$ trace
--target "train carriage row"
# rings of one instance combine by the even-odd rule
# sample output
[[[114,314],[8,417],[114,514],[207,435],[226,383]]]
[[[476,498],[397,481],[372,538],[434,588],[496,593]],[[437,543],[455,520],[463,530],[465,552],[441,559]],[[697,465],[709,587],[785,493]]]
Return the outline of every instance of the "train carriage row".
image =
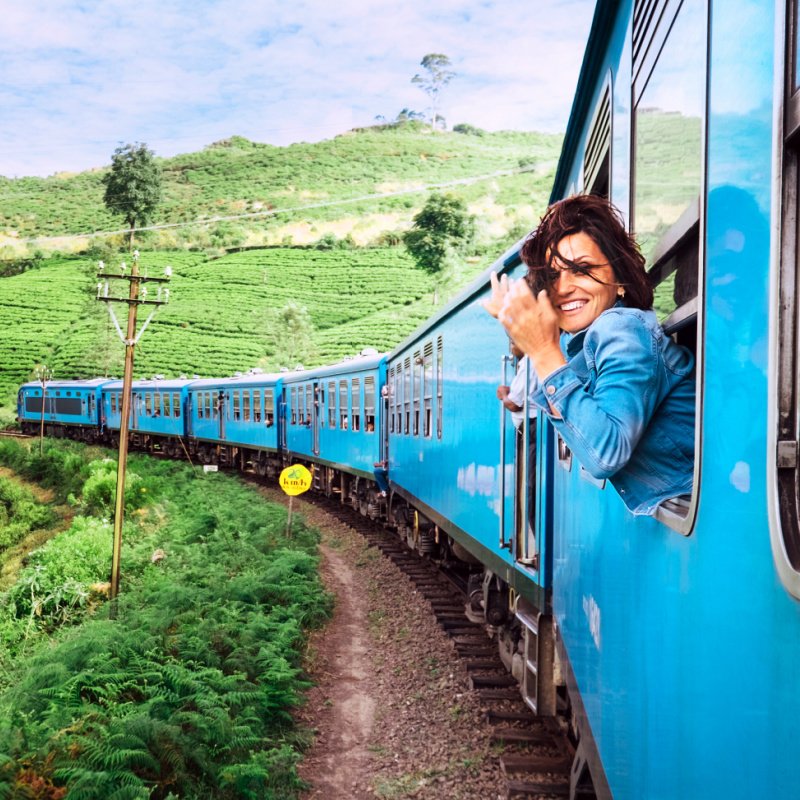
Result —
[[[559,694],[568,704],[576,752],[570,796],[640,800],[800,796],[800,766],[794,743],[800,704],[797,677],[800,667],[800,402],[798,310],[800,117],[799,0],[598,0],[551,199],[579,192],[602,194],[616,204],[641,243],[656,294],[656,310],[667,333],[694,352],[697,362],[696,452],[693,495],[663,504],[654,516],[633,516],[609,482],[583,468],[546,420],[527,413],[520,437],[495,395],[497,385],[509,383],[514,369],[503,330],[483,309],[490,270],[520,278],[519,245],[510,249],[465,292],[386,355],[372,353],[314,370],[213,380],[136,382],[130,434],[143,447],[271,475],[291,460],[314,465],[315,488],[384,520],[421,553],[464,566],[469,596],[467,615],[487,623],[529,706],[539,714],[555,714]],[[18,414],[23,427],[37,433],[42,420],[51,433],[112,440],[119,427],[118,381],[50,382],[43,407],[40,383],[21,388]],[[379,493],[372,469],[386,463],[391,489],[387,498]]]

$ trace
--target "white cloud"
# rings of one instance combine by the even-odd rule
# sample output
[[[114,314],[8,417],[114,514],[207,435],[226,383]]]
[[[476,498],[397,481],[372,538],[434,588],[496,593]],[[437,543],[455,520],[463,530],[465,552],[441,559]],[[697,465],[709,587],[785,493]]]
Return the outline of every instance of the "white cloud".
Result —
[[[450,123],[467,122],[489,128],[564,130],[592,13],[592,0],[451,0],[394,2],[387,0],[312,0],[252,2],[241,0],[139,0],[135,5],[121,0],[30,0],[5,9],[0,36],[0,102],[5,120],[0,135],[0,175],[42,174],[105,165],[119,141],[146,141],[160,156],[189,151],[234,134],[277,144],[326,138],[354,126],[370,124],[378,113],[392,118],[402,107],[424,110],[428,99],[411,81],[425,52],[445,52],[458,75],[442,95],[442,110]]]

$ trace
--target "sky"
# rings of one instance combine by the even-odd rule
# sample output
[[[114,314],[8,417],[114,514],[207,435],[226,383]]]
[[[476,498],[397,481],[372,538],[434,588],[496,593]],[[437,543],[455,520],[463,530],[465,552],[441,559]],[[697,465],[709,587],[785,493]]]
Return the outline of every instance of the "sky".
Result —
[[[403,108],[426,111],[430,100],[411,80],[427,52],[448,55],[456,75],[442,93],[441,109],[449,125],[466,122],[488,130],[565,131],[594,7],[594,0],[239,0],[5,0],[0,33],[0,176],[17,177],[80,171],[109,164],[112,151],[121,143],[144,142],[161,157],[191,152],[234,135],[274,145],[318,141],[376,121],[378,114],[392,120]]]

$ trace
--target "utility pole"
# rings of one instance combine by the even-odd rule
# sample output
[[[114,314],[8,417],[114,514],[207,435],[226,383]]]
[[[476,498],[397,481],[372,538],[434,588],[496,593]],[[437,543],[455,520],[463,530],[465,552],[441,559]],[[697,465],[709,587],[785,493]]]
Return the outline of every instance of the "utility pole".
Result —
[[[166,304],[169,300],[169,289],[159,285],[155,299],[148,299],[147,281],[162,284],[170,280],[172,271],[169,265],[164,271],[164,277],[151,277],[139,273],[139,250],[133,252],[133,260],[129,274],[125,262],[121,262],[118,273],[107,273],[103,262],[99,261],[97,276],[100,280],[97,285],[97,300],[105,302],[118,334],[125,347],[125,357],[119,439],[119,450],[114,513],[110,599],[115,602],[119,591],[125,479],[128,445],[128,434],[131,404],[134,349],[159,306]],[[113,308],[113,303],[128,303],[127,333],[123,334]],[[153,309],[137,335],[137,310],[140,305],[151,305]],[[128,281],[128,297],[116,295],[110,288],[109,281]],[[115,614],[115,608],[112,604],[112,619]]]
[[[53,374],[49,367],[45,365],[40,365],[35,371],[36,379],[42,384],[42,401],[41,412],[40,435],[40,457],[43,453],[43,444],[45,420],[45,409],[46,387],[47,382],[51,380]]]

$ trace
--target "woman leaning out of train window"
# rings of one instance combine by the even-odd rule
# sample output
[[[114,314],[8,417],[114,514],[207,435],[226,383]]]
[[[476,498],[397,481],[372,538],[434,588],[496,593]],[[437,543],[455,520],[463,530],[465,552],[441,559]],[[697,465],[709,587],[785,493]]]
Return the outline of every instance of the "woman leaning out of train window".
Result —
[[[633,237],[627,233],[618,210],[597,196],[575,196],[552,205],[522,247],[521,256],[528,269],[527,278],[515,282],[492,275],[492,294],[484,305],[528,356],[533,366],[530,399],[545,412],[581,465],[596,478],[609,478],[632,514],[653,514],[662,501],[691,492],[694,463],[695,387],[693,355],[664,334],[652,309],[653,293],[646,276],[643,257]]]

